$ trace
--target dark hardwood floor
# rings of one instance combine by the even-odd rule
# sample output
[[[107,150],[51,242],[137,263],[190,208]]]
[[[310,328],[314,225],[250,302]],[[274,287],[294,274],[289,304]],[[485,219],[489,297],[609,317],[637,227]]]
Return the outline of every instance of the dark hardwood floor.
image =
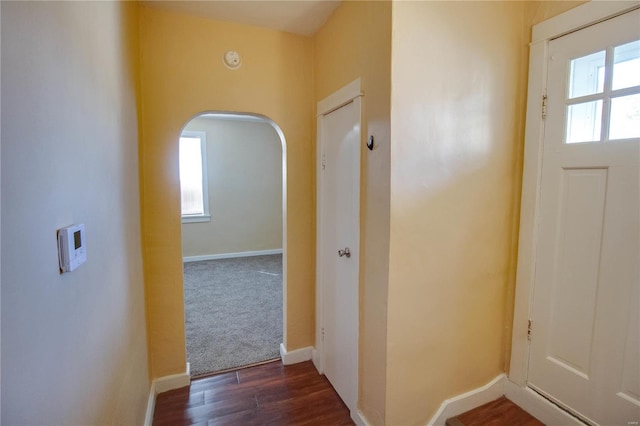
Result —
[[[503,397],[447,420],[446,425],[449,426],[544,426],[544,424],[526,412],[504,396]]]
[[[353,425],[348,410],[326,378],[318,374],[310,361],[285,367],[278,361],[269,363],[196,380],[188,387],[159,394],[156,401],[153,424],[157,426],[165,426],[196,425],[200,426],[233,425]]]

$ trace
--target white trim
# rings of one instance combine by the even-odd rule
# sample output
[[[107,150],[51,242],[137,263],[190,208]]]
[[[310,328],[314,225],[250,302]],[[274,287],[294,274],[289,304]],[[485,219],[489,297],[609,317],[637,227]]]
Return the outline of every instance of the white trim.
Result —
[[[154,380],[155,389],[156,395],[161,393],[180,388],[185,387],[190,385],[190,376],[188,372],[177,374],[162,377]]]
[[[317,121],[316,158],[316,259],[315,304],[315,337],[316,357],[314,357],[314,364],[320,373],[324,375],[323,354],[324,346],[323,342],[322,329],[324,320],[323,311],[323,293],[321,285],[323,279],[322,268],[319,266],[323,264],[323,257],[321,252],[318,248],[323,246],[324,240],[321,230],[324,226],[323,215],[322,213],[323,199],[322,195],[324,190],[322,175],[322,164],[323,150],[321,145],[322,135],[321,116],[318,116]]]
[[[313,362],[319,373],[324,374],[324,347],[322,335],[322,330],[324,326],[323,303],[323,281],[322,268],[318,265],[323,265],[322,248],[324,243],[323,234],[324,225],[322,208],[324,204],[323,197],[324,188],[322,170],[323,155],[322,122],[324,116],[349,103],[353,102],[359,116],[359,131],[361,132],[363,120],[362,113],[362,102],[361,79],[358,78],[317,103],[317,120],[316,159],[316,331],[315,341],[317,352],[312,353]],[[355,369],[357,373],[355,379],[356,396],[353,402],[344,401],[350,410],[352,419],[356,421],[357,406],[360,394],[359,389],[360,378],[359,373],[359,314],[356,329],[357,336]],[[357,262],[357,282],[360,282],[360,228],[357,227],[353,253],[358,253],[358,258],[353,260]],[[359,219],[361,209],[359,196],[357,202],[357,209],[355,213]],[[358,155],[358,164],[353,166],[361,170],[361,159]],[[360,196],[362,181],[358,180],[358,189]],[[360,297],[358,293],[358,310],[360,310]],[[362,144],[362,132],[360,138],[359,144]]]
[[[209,260],[213,260],[235,258],[249,257],[258,256],[279,254],[283,254],[283,249],[269,249],[271,250],[250,251],[233,253],[213,254],[208,255],[186,256],[183,258],[183,262],[193,262]],[[284,264],[283,267],[284,270]]]
[[[505,374],[500,374],[483,386],[457,396],[448,399],[443,402],[438,410],[428,422],[429,426],[435,425],[437,426],[444,425],[447,419],[455,416],[497,399],[504,395],[504,384],[506,380]]]
[[[199,215],[181,215],[182,223],[201,222],[206,222],[210,221],[209,197],[208,184],[209,178],[207,164],[208,166],[207,151],[207,133],[204,131],[195,131],[183,130],[179,138],[197,138],[200,140],[201,154],[202,185],[203,201],[203,214]]]
[[[536,142],[543,139],[544,124],[541,119],[541,113],[542,97],[545,89],[546,71],[547,66],[546,61],[539,59],[547,57],[547,43],[540,42],[531,45],[530,53],[529,81],[526,120],[520,224],[513,325],[512,336],[512,346],[510,370],[510,379],[523,386],[527,376],[529,347],[528,334],[528,321],[530,314],[530,307],[529,302],[532,297],[534,276],[535,252],[537,243],[535,230],[538,213],[538,203],[540,191],[539,182],[542,163],[542,145]]]
[[[640,7],[640,1],[592,1],[549,19],[534,26],[532,32],[532,42],[547,41],[605,20],[621,14],[636,8]]]
[[[540,183],[542,163],[542,147],[544,131],[544,122],[541,115],[541,99],[546,90],[546,79],[548,60],[548,43],[557,37],[599,22],[610,17],[615,16],[640,6],[640,1],[626,2],[592,2],[579,6],[533,27],[533,41],[530,48],[528,91],[525,134],[523,178],[516,284],[512,338],[512,346],[509,379],[520,387],[526,384],[528,369],[529,345],[527,337],[527,325],[531,310],[536,259],[536,230],[538,226]]]
[[[244,114],[234,113],[204,113],[196,118],[214,119],[219,120],[235,121],[254,122],[258,122],[270,124],[268,120],[260,116]]]
[[[351,412],[351,417],[354,421],[357,426],[370,426],[371,424],[360,410],[357,410],[355,418]]]
[[[579,420],[527,387],[521,387],[507,378],[504,386],[505,396],[524,410],[545,424],[552,425],[579,426],[585,425]]]
[[[187,362],[185,373],[176,374],[162,377],[155,379],[151,382],[147,406],[144,423],[145,426],[152,426],[155,407],[157,395],[160,393],[188,386],[190,386],[190,364]]]
[[[203,214],[201,215],[182,215],[181,220],[183,224],[188,223],[206,222],[210,222],[211,218],[210,214]]]
[[[315,347],[312,351],[312,361],[316,369],[319,373],[319,374],[323,374],[320,363],[319,352]]]
[[[361,91],[361,79],[358,78],[317,103],[317,116],[325,115],[346,104],[358,97],[364,95]]]
[[[280,343],[280,350],[281,358],[283,365],[290,365],[299,363],[307,361],[312,359],[312,353],[314,349],[313,347],[306,347],[290,351],[287,351],[284,343]]]
[[[144,422],[144,426],[152,426],[155,407],[156,397],[157,395],[155,389],[155,379],[151,384],[149,392],[147,407]]]

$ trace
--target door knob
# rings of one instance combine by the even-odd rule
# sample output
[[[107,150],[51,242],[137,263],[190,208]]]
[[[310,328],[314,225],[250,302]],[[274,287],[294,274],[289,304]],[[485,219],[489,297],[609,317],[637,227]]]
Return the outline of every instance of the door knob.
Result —
[[[340,258],[341,257],[345,256],[348,258],[350,258],[351,255],[350,250],[347,246],[344,250],[338,250],[338,254]]]

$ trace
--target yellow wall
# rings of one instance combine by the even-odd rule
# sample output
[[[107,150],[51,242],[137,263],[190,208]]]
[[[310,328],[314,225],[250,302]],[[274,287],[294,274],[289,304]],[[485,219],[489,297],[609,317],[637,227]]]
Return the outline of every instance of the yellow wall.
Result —
[[[362,159],[360,301],[360,358],[359,407],[371,424],[382,424],[385,416],[386,360],[386,310],[388,274],[389,202],[389,145],[391,37],[391,2],[344,2],[332,15],[328,21],[314,37],[314,67],[315,101],[319,101],[360,76],[365,95],[363,99],[363,139],[374,134],[377,147],[371,152],[363,146]]]
[[[393,7],[392,78],[391,221],[388,313],[387,424],[425,424],[445,399],[482,385],[503,371],[507,292],[513,274],[510,259],[514,251],[515,213],[513,200],[520,170],[516,170],[518,147],[521,143],[521,114],[523,89],[521,80],[524,4],[515,2],[394,2]]]
[[[393,9],[391,199],[391,223],[388,313],[387,424],[425,424],[444,400],[482,385],[506,369],[510,354],[522,165],[522,152],[527,83],[528,45],[533,25],[576,6],[583,2],[394,2]]]
[[[190,118],[203,111],[236,111],[262,114],[272,119],[280,126],[286,139],[287,173],[287,225],[285,277],[287,283],[285,341],[288,350],[314,345],[314,245],[313,205],[312,102],[312,44],[310,38],[277,31],[199,18],[144,6],[141,10],[141,64],[143,131],[141,151],[143,240],[151,373],[155,377],[184,372],[186,359],[185,348],[182,273],[180,206],[178,168],[178,138],[182,127]],[[242,55],[243,63],[240,69],[233,71],[226,68],[221,59],[224,52],[231,49],[236,50]]]
[[[136,4],[121,2],[2,2],[2,264],[2,425],[66,424],[71,425],[143,425],[149,389],[139,214],[138,155],[138,21]],[[59,275],[56,230],[74,223],[86,224],[87,261],[76,270]]]
[[[444,399],[479,386],[503,370],[509,355],[527,60],[530,27],[582,2],[475,3],[399,2],[385,2],[345,2],[313,39],[280,32],[206,20],[142,7],[139,22],[135,6],[118,3],[2,3],[2,236],[13,248],[2,250],[2,365],[2,423],[142,424],[148,388],[138,215],[137,157],[138,107],[143,109],[140,169],[149,353],[152,377],[183,372],[185,360],[180,239],[177,139],[183,124],[202,110],[223,110],[261,113],[277,121],[287,138],[288,174],[288,296],[287,347],[293,349],[313,344],[314,308],[314,151],[312,147],[314,103],[358,77],[363,78],[365,128],[362,136],[375,135],[378,146],[373,152],[363,151],[360,380],[360,407],[371,424],[424,424]],[[89,261],[73,274],[57,275],[54,230],[73,222],[87,224]],[[228,71],[219,60],[226,49],[239,50],[245,62],[239,71]],[[75,170],[51,167],[73,157]],[[137,90],[138,59],[142,67],[142,94]],[[392,151],[389,142],[390,105],[393,109]],[[394,96],[390,101],[392,63]],[[54,394],[44,384],[57,383]],[[60,190],[72,186],[77,195]],[[391,22],[394,52],[391,59]]]
[[[588,2],[585,0],[580,1],[527,1],[525,4],[525,26],[528,42],[531,38],[531,28],[535,25],[562,13],[579,5]]]

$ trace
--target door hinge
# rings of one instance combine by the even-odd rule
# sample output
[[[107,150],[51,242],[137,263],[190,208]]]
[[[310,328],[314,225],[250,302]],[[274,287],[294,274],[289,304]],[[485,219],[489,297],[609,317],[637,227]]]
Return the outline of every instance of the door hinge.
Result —
[[[545,92],[542,96],[542,101],[541,114],[543,119],[546,118],[547,114],[547,95]]]
[[[322,170],[324,171],[326,167],[326,162],[325,164],[326,158],[324,154],[323,153],[321,162]]]
[[[324,337],[325,333],[324,328],[325,327],[321,328],[321,340],[324,341]]]
[[[532,325],[532,320],[530,319],[528,320],[527,335],[527,340],[531,341]]]

